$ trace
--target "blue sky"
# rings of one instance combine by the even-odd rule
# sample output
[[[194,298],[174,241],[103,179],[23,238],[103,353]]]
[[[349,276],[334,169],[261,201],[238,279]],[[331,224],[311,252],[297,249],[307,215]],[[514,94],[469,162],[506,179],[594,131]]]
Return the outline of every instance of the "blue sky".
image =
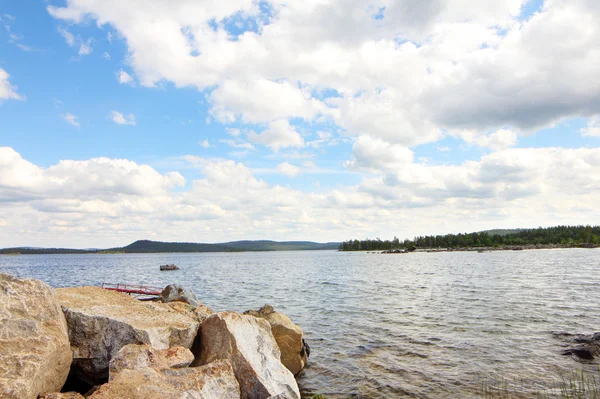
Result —
[[[197,241],[255,238],[337,240],[353,237],[429,234],[487,228],[550,225],[560,222],[600,221],[595,210],[596,154],[600,140],[597,66],[598,8],[587,0],[483,2],[466,10],[459,0],[447,0],[428,7],[404,1],[351,2],[340,8],[335,4],[233,1],[223,5],[190,1],[173,4],[162,1],[50,1],[6,2],[0,6],[0,104],[0,145],[6,153],[0,191],[5,209],[0,219],[0,239],[11,245],[116,245],[133,238]],[[558,169],[571,182],[571,166],[588,171],[587,191],[577,194],[545,176]],[[513,181],[499,172],[490,183],[481,176],[489,163],[519,169],[523,180]],[[516,203],[546,209],[537,215],[515,211]],[[469,215],[439,222],[439,216],[458,212],[474,209]],[[135,228],[123,234],[123,225],[107,221],[121,217]],[[78,178],[99,185],[77,192]],[[76,177],[67,166],[75,162],[83,177]],[[222,183],[223,187],[207,192],[194,190]],[[19,220],[39,221],[28,231]],[[162,222],[164,235],[152,230]],[[135,179],[149,179],[141,189]],[[226,185],[244,175],[234,188]],[[99,195],[103,188],[114,196]]]

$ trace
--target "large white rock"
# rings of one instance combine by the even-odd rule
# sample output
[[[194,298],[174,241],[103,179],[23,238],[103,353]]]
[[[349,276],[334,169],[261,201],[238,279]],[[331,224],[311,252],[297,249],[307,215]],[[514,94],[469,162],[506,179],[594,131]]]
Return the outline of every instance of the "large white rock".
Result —
[[[43,282],[36,280],[20,280],[5,274],[0,274],[0,399],[35,399],[40,394],[59,391],[65,383],[72,360],[72,354],[70,349],[66,322],[53,290]]]
[[[208,364],[216,360],[227,359],[231,362],[236,377],[240,385],[242,399],[263,399],[280,394],[282,399],[300,399],[299,389],[293,375],[280,361],[280,352],[267,321],[253,316],[229,312],[215,314],[205,320],[202,325],[200,354],[195,363],[202,364]]]
[[[290,318],[284,314],[277,312],[269,305],[265,305],[257,311],[250,310],[244,313],[267,320],[271,326],[272,332],[281,352],[281,361],[294,375],[298,374],[306,365],[310,351],[308,345],[303,338],[303,332],[301,328],[292,322]]]
[[[193,315],[178,311],[166,304],[139,301],[129,295],[103,289],[99,287],[75,287],[55,290],[67,321],[73,357],[72,373],[80,379],[92,385],[105,382],[108,377],[109,362],[118,351],[127,344],[147,344],[160,350],[175,346],[191,347],[197,334],[200,324],[197,318]]]
[[[240,399],[239,385],[236,379],[230,362],[226,360],[217,361],[205,366],[192,368],[185,367],[194,357],[188,349],[178,347],[162,350],[157,350],[146,345],[126,345],[111,361],[109,382],[103,385],[88,398],[93,399],[169,399],[173,398],[188,399]]]

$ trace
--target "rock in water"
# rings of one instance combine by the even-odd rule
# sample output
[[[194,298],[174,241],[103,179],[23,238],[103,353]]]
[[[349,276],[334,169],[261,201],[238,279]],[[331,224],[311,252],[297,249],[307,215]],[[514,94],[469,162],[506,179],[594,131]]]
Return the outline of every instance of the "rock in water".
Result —
[[[39,394],[60,391],[67,378],[72,359],[72,355],[69,344],[67,325],[54,291],[46,284],[37,280],[20,280],[5,274],[0,274],[0,397],[4,399],[36,399]]]
[[[232,312],[216,313],[205,320],[202,325],[200,357],[194,362],[200,364],[208,364],[219,359],[227,359],[231,362],[236,377],[240,385],[242,399],[263,399],[273,396],[281,395],[282,399],[300,399],[299,389],[293,375],[280,361],[280,352],[267,321],[248,315],[242,315]]]
[[[107,381],[109,361],[123,347],[128,344],[146,344],[159,349],[166,349],[174,346],[191,347],[197,334],[200,324],[195,316],[179,312],[165,304],[139,301],[128,295],[95,287],[79,287],[75,288],[56,289],[57,295],[67,321],[73,357],[72,373],[78,378],[92,386]]]
[[[192,353],[187,349],[179,347],[163,350],[157,350],[146,345],[126,345],[110,362],[110,381],[103,385],[88,398],[93,399],[115,399],[119,398],[136,399],[164,399],[168,398],[199,399],[240,399],[239,385],[236,379],[230,362],[226,360],[217,361],[202,367],[188,368],[183,365],[194,359]]]
[[[244,313],[267,320],[271,326],[272,332],[281,352],[281,361],[295,376],[303,369],[307,362],[310,350],[303,338],[303,333],[302,329],[292,322],[290,318],[284,314],[275,311],[271,305],[265,305],[257,311],[250,310]]]
[[[166,286],[163,290],[160,296],[161,300],[166,303],[171,302],[182,302],[187,303],[195,307],[201,306],[201,304],[195,293],[191,290],[186,288],[179,285],[172,284]]]

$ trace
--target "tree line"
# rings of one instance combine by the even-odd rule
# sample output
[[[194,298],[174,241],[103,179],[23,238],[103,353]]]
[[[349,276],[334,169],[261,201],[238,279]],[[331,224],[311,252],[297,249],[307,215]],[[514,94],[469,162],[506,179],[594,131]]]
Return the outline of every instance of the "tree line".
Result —
[[[401,241],[396,237],[391,240],[372,239],[356,240],[350,240],[342,242],[339,247],[339,251],[361,251],[418,248],[453,248],[486,247],[518,246],[529,245],[559,245],[563,246],[596,245],[600,244],[600,226],[580,226],[559,226],[544,228],[509,230],[502,230],[503,234],[485,231],[480,232],[439,235],[418,236],[411,240],[407,239]]]

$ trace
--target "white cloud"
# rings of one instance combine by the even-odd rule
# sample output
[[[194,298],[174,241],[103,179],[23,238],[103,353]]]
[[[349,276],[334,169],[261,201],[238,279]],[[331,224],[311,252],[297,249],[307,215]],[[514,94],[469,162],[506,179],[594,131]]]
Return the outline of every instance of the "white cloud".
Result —
[[[19,94],[15,91],[17,90],[16,86],[11,85],[9,81],[10,76],[4,69],[0,68],[0,100],[7,99],[11,99],[22,100],[25,98]]]
[[[110,54],[108,52],[104,52],[103,55],[103,56],[106,60],[110,60],[111,58]]]
[[[91,38],[86,41],[85,42],[81,41],[78,53],[81,56],[90,55],[93,51],[93,47],[92,49],[91,44],[94,42]]]
[[[277,170],[281,173],[289,177],[294,177],[301,173],[301,168],[287,162],[283,162],[285,163],[282,163],[277,166]]]
[[[412,163],[413,159],[413,152],[406,147],[396,144],[391,144],[380,139],[367,136],[360,136],[353,145],[353,151],[354,159],[347,164],[350,168],[364,169],[378,171],[394,170],[401,169]]]
[[[65,120],[65,121],[74,126],[79,127],[80,127],[80,122],[78,121],[76,116],[71,113],[67,113],[60,116]]]
[[[600,8],[591,0],[546,0],[542,10],[524,21],[518,20],[524,0],[482,1],[474,4],[459,0],[412,1],[408,0],[334,0],[326,2],[296,2],[270,1],[272,16],[259,15],[260,9],[253,1],[237,0],[222,3],[182,1],[167,8],[156,0],[142,12],[130,2],[71,0],[63,7],[49,6],[48,10],[55,18],[77,24],[91,19],[118,32],[128,46],[127,61],[142,86],[154,86],[162,81],[172,82],[178,87],[190,86],[210,91],[211,115],[221,122],[267,123],[281,119],[300,118],[306,121],[333,120],[345,135],[355,137],[366,135],[404,146],[435,142],[448,130],[493,132],[485,146],[499,148],[514,142],[513,138],[494,133],[502,130],[527,133],[565,118],[594,115],[600,112],[599,44],[600,40]],[[260,20],[258,32],[249,31],[235,37],[227,32],[223,20],[233,15]],[[374,19],[378,9],[383,13],[383,19]],[[331,98],[319,94],[335,93]]]
[[[125,115],[117,111],[112,110],[109,116],[116,124],[123,125],[135,125],[135,116],[132,114]]]
[[[118,74],[118,80],[120,84],[129,84],[133,83],[133,77],[125,71],[121,69]]]
[[[589,137],[600,137],[600,117],[592,117],[588,122],[587,126],[584,128],[580,129],[580,133],[582,133],[582,136]]]
[[[208,140],[206,139],[204,140],[202,140],[197,143],[203,148],[206,148],[204,149],[210,148],[210,144]]]
[[[123,245],[142,237],[154,237],[159,240],[209,241],[214,242],[245,238],[310,239],[322,241],[372,236],[407,237],[423,234],[479,230],[496,226],[533,226],[564,223],[600,223],[597,206],[600,197],[600,149],[520,149],[506,149],[456,166],[433,166],[412,162],[397,170],[387,170],[380,176],[368,177],[356,186],[337,185],[335,190],[320,189],[318,193],[305,192],[267,183],[257,178],[246,165],[228,160],[214,160],[191,156],[184,159],[192,167],[198,169],[202,177],[188,183],[178,172],[160,173],[149,166],[122,159],[96,158],[85,160],[64,160],[45,168],[27,161],[11,148],[3,146],[0,150],[0,198],[6,211],[2,217],[8,223],[0,232],[0,240],[10,247],[26,231],[32,245],[109,246]],[[283,171],[294,169],[282,165]]]
[[[259,134],[252,132],[248,134],[248,139],[255,144],[260,144],[270,148],[276,152],[283,148],[296,147],[304,147],[304,140],[289,123],[287,120],[283,119],[284,120],[279,120],[269,123],[268,128]]]
[[[75,45],[75,39],[74,35],[70,33],[67,29],[59,27],[58,30],[59,34],[64,38],[67,44],[71,47]]]
[[[226,128],[226,133],[231,136],[236,137],[240,136],[241,132],[242,131],[238,128]]]
[[[59,27],[58,30],[59,34],[64,38],[67,44],[71,47],[74,47],[77,43],[79,47],[78,52],[78,56],[85,56],[91,54],[93,51],[92,45],[94,40],[91,38],[84,40],[78,36],[76,37],[65,28]]]
[[[518,134],[512,130],[504,129],[499,129],[493,132],[485,134],[481,134],[476,131],[470,130],[463,130],[455,132],[451,132],[451,134],[460,138],[470,144],[475,144],[481,147],[485,147],[494,150],[501,150],[515,145],[518,141]]]
[[[231,147],[234,148],[238,149],[255,150],[254,146],[250,143],[242,140],[232,140],[228,139],[230,140],[219,140],[220,143],[226,144]]]

